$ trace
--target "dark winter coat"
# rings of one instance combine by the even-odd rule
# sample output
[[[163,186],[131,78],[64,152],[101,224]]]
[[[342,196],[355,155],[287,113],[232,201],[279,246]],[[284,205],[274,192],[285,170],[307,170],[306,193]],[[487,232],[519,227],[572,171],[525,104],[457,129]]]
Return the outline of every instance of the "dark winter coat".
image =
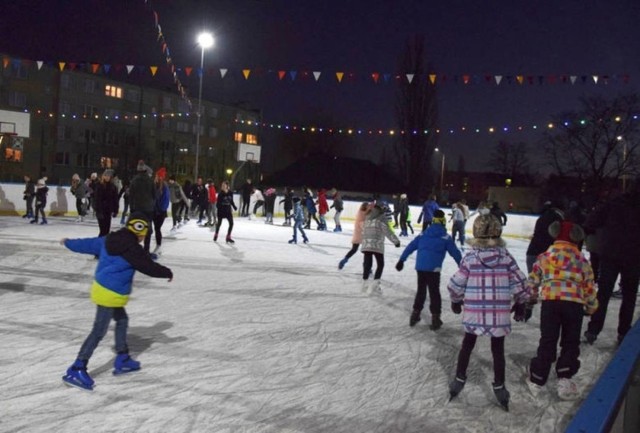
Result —
[[[284,209],[286,213],[290,212],[293,208],[293,198],[294,194],[291,190],[285,194],[284,199],[280,201],[280,203],[284,203]]]
[[[313,198],[311,194],[307,191],[304,196],[305,204],[306,207],[309,214],[314,215],[317,213],[317,209]]]
[[[552,207],[546,209],[536,221],[533,235],[527,250],[526,255],[531,256],[537,256],[547,250],[553,243],[554,239],[548,232],[548,228],[554,221],[563,221],[563,214],[557,209]]]
[[[249,202],[251,194],[252,194],[253,190],[253,186],[251,183],[247,182],[242,186],[241,192],[242,190],[242,197],[245,202]]]
[[[84,182],[83,182],[79,180],[77,181],[73,181],[70,190],[72,194],[77,198],[75,199],[82,199],[86,198],[87,194],[87,187]]]
[[[25,183],[25,189],[23,193],[23,199],[26,200],[35,196],[35,183],[31,180],[30,180]]]
[[[333,204],[332,202],[331,208],[335,208],[336,212],[342,212],[344,209],[343,201],[339,193],[336,193],[333,197]]]
[[[271,193],[273,194],[267,194],[265,198],[265,209],[266,213],[271,214],[275,213],[274,212],[276,197],[276,193]]]
[[[97,218],[102,219],[110,218],[112,216],[116,216],[118,212],[119,206],[118,194],[116,186],[111,182],[101,182],[96,187],[94,194],[94,206]]]
[[[407,221],[407,218],[409,214],[409,207],[408,200],[406,199],[401,199],[398,203],[394,210],[398,212],[402,221]]]
[[[494,204],[490,210],[490,214],[494,215],[500,221],[501,225],[505,226],[507,222],[507,217],[505,213],[498,205]]]
[[[233,192],[229,191],[222,191],[222,190],[218,193],[217,200],[217,212],[219,218],[227,218],[232,216],[231,208],[237,210],[236,206],[233,199]]]
[[[155,208],[156,194],[156,189],[152,178],[146,172],[139,172],[131,181],[129,191],[130,208],[132,213],[137,211],[142,212],[151,217]]]
[[[91,290],[91,300],[98,305],[108,307],[122,307],[126,305],[132,289],[132,280],[136,270],[152,277],[169,279],[173,277],[171,270],[153,261],[150,256],[138,242],[137,236],[128,229],[124,228],[106,236],[93,238],[67,239],[64,243],[65,247],[75,252],[93,255],[99,257]]]
[[[192,201],[201,207],[206,208],[208,207],[209,200],[208,197],[208,192],[205,186],[201,185],[195,184],[192,189]]]
[[[36,190],[35,194],[36,200],[36,206],[44,208],[46,206],[47,202],[47,196],[48,190],[49,190],[47,186],[43,186],[41,187],[37,187]]]
[[[597,207],[593,212],[589,214],[585,223],[585,230],[589,233],[594,233],[598,228],[600,232],[598,237],[601,242],[599,251],[603,260],[608,260],[640,266],[640,192],[632,191],[609,201]]]

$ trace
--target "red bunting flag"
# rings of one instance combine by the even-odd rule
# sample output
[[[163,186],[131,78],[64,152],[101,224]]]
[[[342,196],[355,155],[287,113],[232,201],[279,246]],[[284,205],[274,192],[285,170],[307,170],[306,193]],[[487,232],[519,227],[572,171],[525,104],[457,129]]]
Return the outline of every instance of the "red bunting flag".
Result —
[[[375,72],[371,74],[373,80],[377,85],[379,78],[379,73]]]
[[[470,75],[463,75],[462,78],[463,78],[463,82],[465,85],[469,83],[470,79]]]
[[[100,67],[100,65],[96,63],[92,63],[91,66],[92,71],[95,75],[97,73]]]
[[[281,80],[285,77],[286,73],[286,71],[281,70],[277,72],[279,73],[278,74],[279,80]]]
[[[187,76],[190,76],[193,69],[192,67],[185,67],[185,72]]]

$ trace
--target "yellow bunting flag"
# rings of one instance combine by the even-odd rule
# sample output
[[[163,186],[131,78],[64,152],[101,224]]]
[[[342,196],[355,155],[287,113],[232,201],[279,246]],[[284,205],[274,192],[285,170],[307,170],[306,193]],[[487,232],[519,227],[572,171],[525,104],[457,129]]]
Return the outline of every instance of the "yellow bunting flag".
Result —
[[[341,82],[343,78],[344,74],[344,72],[336,72],[336,75],[338,82]]]
[[[155,76],[156,73],[158,68],[157,66],[150,66],[150,69],[152,76]]]
[[[436,79],[436,74],[429,74],[429,79],[432,85],[435,85]]]
[[[517,82],[522,85],[524,81],[524,76],[522,75],[517,75],[516,78]]]
[[[243,71],[242,71],[246,81],[247,80],[248,80],[251,70],[249,69],[243,69]]]
[[[63,71],[65,66],[65,62],[59,62],[59,67],[60,71]]]

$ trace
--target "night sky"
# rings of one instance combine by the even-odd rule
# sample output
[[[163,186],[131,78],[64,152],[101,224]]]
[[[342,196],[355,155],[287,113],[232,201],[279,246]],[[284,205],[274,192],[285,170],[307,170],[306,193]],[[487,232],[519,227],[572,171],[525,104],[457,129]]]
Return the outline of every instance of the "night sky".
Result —
[[[205,68],[227,68],[236,75],[225,77],[204,75],[204,98],[227,103],[245,102],[245,107],[261,109],[265,123],[309,124],[328,118],[334,127],[373,129],[394,129],[395,82],[374,84],[368,74],[374,72],[394,74],[407,37],[417,34],[425,35],[427,61],[434,65],[435,74],[446,74],[450,81],[438,85],[440,127],[458,131],[440,135],[440,144],[450,161],[457,161],[458,154],[467,154],[467,168],[485,169],[487,154],[498,139],[532,144],[543,137],[540,133],[477,134],[459,132],[460,128],[545,125],[551,115],[578,108],[580,96],[612,95],[640,89],[640,4],[637,0],[617,1],[542,0],[538,1],[500,0],[402,1],[318,0],[314,1],[206,0],[85,0],[51,1],[17,0],[3,3],[0,19],[0,52],[26,59],[146,65],[164,65],[165,59],[158,44],[152,10],[156,10],[175,65],[198,67],[200,51],[194,40],[201,29],[213,31],[217,45],[205,54]],[[485,75],[630,75],[629,83],[585,84],[488,85],[484,80]],[[318,83],[311,78],[278,81],[276,70],[323,71]],[[366,138],[355,141],[352,155],[376,155],[380,148]],[[482,78],[477,84],[452,83],[452,77],[468,74]],[[338,84],[334,72],[354,73],[354,78]],[[185,83],[193,100],[197,97],[197,79]],[[253,75],[246,82],[238,70],[250,67]]]

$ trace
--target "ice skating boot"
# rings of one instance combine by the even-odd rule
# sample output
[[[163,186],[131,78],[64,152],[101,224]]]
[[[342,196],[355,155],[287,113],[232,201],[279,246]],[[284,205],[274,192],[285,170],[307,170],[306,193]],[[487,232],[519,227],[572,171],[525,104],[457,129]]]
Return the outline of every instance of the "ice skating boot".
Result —
[[[215,232],[213,239],[214,242],[217,242],[218,236],[218,232]]]
[[[307,237],[306,237],[303,239],[303,243],[307,244],[309,241]]]
[[[36,219],[32,219],[30,222],[30,224],[37,224],[38,222],[38,220]]]
[[[348,258],[344,257],[346,258],[341,259],[339,263],[338,267],[340,270],[344,268],[344,267],[348,261]]]
[[[496,397],[500,405],[508,412],[509,410],[509,401],[510,395],[509,391],[505,387],[504,383],[500,384],[493,383],[493,390]]]
[[[369,280],[362,280],[362,285],[361,290],[363,293],[367,293],[369,288],[370,282]]]
[[[90,376],[87,371],[87,360],[83,360],[77,359],[67,370],[66,374],[62,378],[66,385],[77,387],[82,389],[92,391],[94,384],[94,380]]]
[[[369,287],[368,294],[371,295],[382,295],[382,291],[380,286],[382,282],[378,279],[374,279],[371,283]]]
[[[114,362],[114,367],[113,374],[116,375],[124,374],[139,370],[140,370],[141,366],[140,362],[134,360],[130,357],[128,353],[121,353],[123,354],[118,354]]]
[[[461,378],[457,376],[456,376],[454,380],[449,384],[450,398],[449,402],[450,401],[454,398],[462,391],[464,387],[466,382],[466,378]]]
[[[297,239],[293,238],[287,242],[290,244],[297,244]]]
[[[580,393],[575,382],[570,379],[566,378],[558,378],[557,389],[558,395],[561,400],[575,400],[580,397]]]
[[[410,317],[410,327],[412,327],[416,325],[421,319],[421,311],[414,309]]]
[[[43,218],[40,224],[43,225],[44,225],[48,224],[47,220],[44,218]]]
[[[236,242],[231,238],[231,235],[227,235],[226,239],[226,243],[233,244]]]
[[[440,314],[432,314],[432,322],[430,326],[430,329],[434,331],[436,331],[440,329],[442,327],[443,323],[440,318]]]

